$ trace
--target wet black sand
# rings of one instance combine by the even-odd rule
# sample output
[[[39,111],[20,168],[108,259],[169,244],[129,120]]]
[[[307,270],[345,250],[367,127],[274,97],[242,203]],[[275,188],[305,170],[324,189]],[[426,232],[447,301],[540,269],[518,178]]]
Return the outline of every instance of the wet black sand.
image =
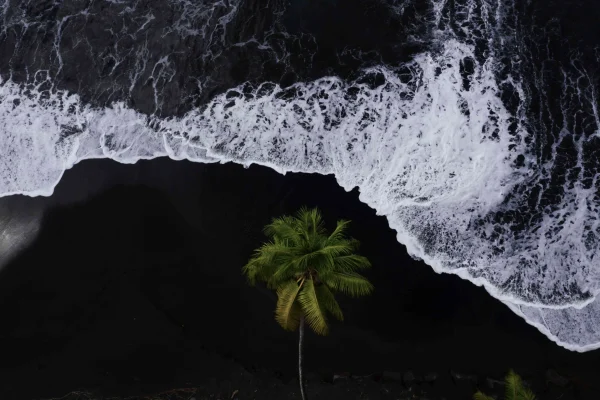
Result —
[[[247,286],[239,270],[262,239],[261,228],[271,217],[296,210],[300,205],[319,206],[330,223],[341,217],[353,220],[351,234],[363,243],[362,253],[370,258],[375,268],[368,274],[377,289],[373,296],[363,299],[342,299],[346,322],[333,325],[329,338],[308,335],[306,365],[317,398],[358,398],[358,391],[364,390],[367,398],[399,398],[401,390],[423,391],[429,399],[469,398],[476,385],[490,391],[485,378],[500,379],[512,367],[532,384],[541,399],[595,399],[600,391],[600,352],[577,354],[558,347],[477,286],[453,276],[435,274],[427,265],[409,258],[384,219],[358,200],[358,192],[345,193],[331,176],[296,174],[283,176],[263,167],[242,168],[236,165],[203,165],[159,159],[126,166],[107,161],[87,161],[68,171],[51,198],[14,197],[0,200],[14,205],[13,212],[45,210],[42,228],[34,244],[0,271],[0,400],[59,397],[78,388],[106,395],[130,396],[189,386],[203,386],[208,390],[241,385],[239,398],[295,398],[296,335],[282,331],[273,319],[274,294]],[[383,371],[389,380],[401,380],[383,385],[369,378],[360,383],[329,383],[334,373],[371,374],[378,382]],[[550,370],[569,380],[565,387],[547,380]],[[438,377],[431,383],[416,384],[434,373]],[[471,379],[456,379],[458,373]]]

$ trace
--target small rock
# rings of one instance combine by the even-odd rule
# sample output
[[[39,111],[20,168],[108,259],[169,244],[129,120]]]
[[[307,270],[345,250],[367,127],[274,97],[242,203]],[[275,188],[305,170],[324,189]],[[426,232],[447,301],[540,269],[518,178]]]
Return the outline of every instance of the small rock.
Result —
[[[473,375],[463,374],[450,370],[450,373],[451,377],[455,384],[456,384],[461,381],[468,381],[476,384],[478,379],[477,378],[477,377]]]
[[[343,373],[338,373],[333,375],[333,382],[335,383],[336,381],[343,380],[348,380],[350,377],[350,373],[346,372],[341,372]]]
[[[557,373],[555,370],[549,369],[546,373],[546,381],[560,387],[564,387],[568,385],[570,381],[566,378]]]

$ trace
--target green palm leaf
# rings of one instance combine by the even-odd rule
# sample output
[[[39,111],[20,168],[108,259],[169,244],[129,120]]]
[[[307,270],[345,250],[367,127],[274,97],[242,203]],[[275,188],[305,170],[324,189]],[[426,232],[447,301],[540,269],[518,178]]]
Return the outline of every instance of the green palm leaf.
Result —
[[[333,232],[329,235],[328,240],[329,241],[334,241],[342,239],[344,239],[345,235],[345,231],[347,227],[350,223],[350,221],[346,220],[338,220],[337,223],[336,227]]]
[[[296,245],[297,245],[301,242],[302,236],[297,226],[298,224],[296,219],[288,216],[273,219],[271,223],[264,228],[264,231],[266,235],[279,241],[288,241]]]
[[[296,217],[299,222],[299,226],[302,231],[305,232],[307,237],[311,236],[315,237],[319,234],[324,234],[324,226],[320,212],[317,208],[309,209],[304,207],[299,210]]]
[[[294,281],[288,281],[287,283],[280,286],[277,291],[278,299],[275,313],[277,322],[286,330],[290,330],[291,331],[296,330],[299,324],[302,313],[297,298],[303,284],[299,284]]]
[[[335,258],[335,263],[337,268],[342,272],[354,272],[358,270],[369,269],[371,265],[367,258],[354,254],[342,256]]]
[[[505,394],[505,400],[535,400],[535,396],[530,389],[526,388],[520,376],[516,374],[513,370],[510,370],[505,378],[506,393]],[[479,391],[474,395],[474,400],[495,400],[491,397],[486,395]]]
[[[506,387],[506,396],[505,400],[535,400],[535,396],[531,390],[525,387],[522,380],[520,376],[516,374],[513,370],[510,370],[505,379]]]
[[[336,243],[330,244],[317,251],[320,253],[325,254],[329,256],[336,257],[351,254],[353,250],[352,245],[350,241],[342,241]]]
[[[323,308],[332,314],[337,320],[343,321],[343,314],[341,309],[333,294],[326,285],[318,285],[315,290],[319,301]]]
[[[290,280],[292,280],[296,277],[297,273],[297,268],[295,268],[295,260],[291,260],[284,262],[283,261],[267,281],[267,286],[272,289],[277,289],[279,285],[283,284]]]
[[[322,277],[323,282],[332,289],[346,294],[353,297],[357,297],[370,294],[373,290],[373,285],[365,278],[359,274],[354,272],[333,272]]]
[[[520,377],[514,373],[511,369],[505,378],[506,387],[506,391],[505,400],[518,400],[518,390],[521,385]]]
[[[476,400],[496,400],[491,397],[486,395],[479,391],[478,392],[474,394],[473,399]]]
[[[532,391],[530,389],[524,388],[524,390],[522,394],[522,400],[536,400],[536,398]]]
[[[293,249],[273,243],[266,243],[257,250],[254,255],[243,268],[243,272],[247,277],[250,283],[254,284],[258,281],[268,281],[274,273],[278,270],[278,266],[282,264],[286,260],[294,258]]]
[[[325,335],[328,333],[328,326],[322,306],[319,301],[313,279],[308,279],[304,284],[298,296],[298,300],[306,318],[306,321],[316,334]]]

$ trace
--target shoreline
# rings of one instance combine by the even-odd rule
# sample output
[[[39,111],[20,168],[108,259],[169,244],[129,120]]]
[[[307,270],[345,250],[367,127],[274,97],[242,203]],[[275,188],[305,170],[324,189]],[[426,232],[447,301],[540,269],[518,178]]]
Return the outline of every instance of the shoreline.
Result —
[[[32,209],[44,215],[37,236],[27,248],[0,270],[0,310],[6,317],[0,332],[0,353],[5,354],[0,370],[6,380],[30,391],[18,392],[0,383],[0,398],[59,397],[79,387],[98,387],[108,393],[157,383],[175,388],[193,374],[211,375],[211,368],[202,361],[203,348],[212,350],[221,358],[239,363],[246,371],[272,371],[276,379],[291,380],[295,372],[295,335],[282,331],[273,320],[274,294],[246,286],[239,269],[264,238],[260,229],[274,216],[294,211],[302,205],[319,206],[329,224],[342,217],[353,220],[349,233],[362,243],[360,253],[370,258],[374,268],[369,275],[377,291],[367,299],[341,299],[347,322],[332,325],[332,334],[325,338],[308,335],[306,346],[307,373],[326,374],[349,372],[358,375],[385,372],[402,375],[409,371],[419,377],[435,373],[439,387],[450,387],[450,371],[477,377],[477,383],[488,379],[501,380],[510,367],[532,383],[540,398],[584,399],[600,390],[595,378],[600,370],[600,352],[576,353],[560,348],[481,288],[450,274],[437,274],[428,266],[409,257],[385,218],[358,200],[358,191],[345,192],[331,176],[290,173],[284,176],[261,166],[244,167],[234,164],[195,164],[190,162],[159,159],[124,165],[105,160],[87,160],[67,171],[51,198],[0,198],[0,204],[24,203],[14,214]],[[546,382],[549,370],[569,379],[569,387],[554,387]],[[446,399],[463,398],[449,393]]]

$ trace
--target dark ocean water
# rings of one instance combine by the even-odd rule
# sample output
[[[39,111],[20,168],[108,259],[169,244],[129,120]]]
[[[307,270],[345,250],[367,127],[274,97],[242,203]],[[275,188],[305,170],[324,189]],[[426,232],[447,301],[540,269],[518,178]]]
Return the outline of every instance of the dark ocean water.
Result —
[[[31,1],[3,0],[0,4],[0,130],[0,193],[7,194],[50,195],[66,168],[88,158],[108,158],[127,163],[163,155],[200,162],[232,161],[267,165],[279,171],[333,173],[343,189],[360,188],[361,200],[386,217],[409,253],[439,271],[451,272],[482,286],[554,341],[572,350],[585,351],[600,346],[600,258],[600,115],[599,110],[600,8],[595,1],[415,0],[280,1],[98,0]],[[19,249],[19,239],[12,237],[6,247]]]

